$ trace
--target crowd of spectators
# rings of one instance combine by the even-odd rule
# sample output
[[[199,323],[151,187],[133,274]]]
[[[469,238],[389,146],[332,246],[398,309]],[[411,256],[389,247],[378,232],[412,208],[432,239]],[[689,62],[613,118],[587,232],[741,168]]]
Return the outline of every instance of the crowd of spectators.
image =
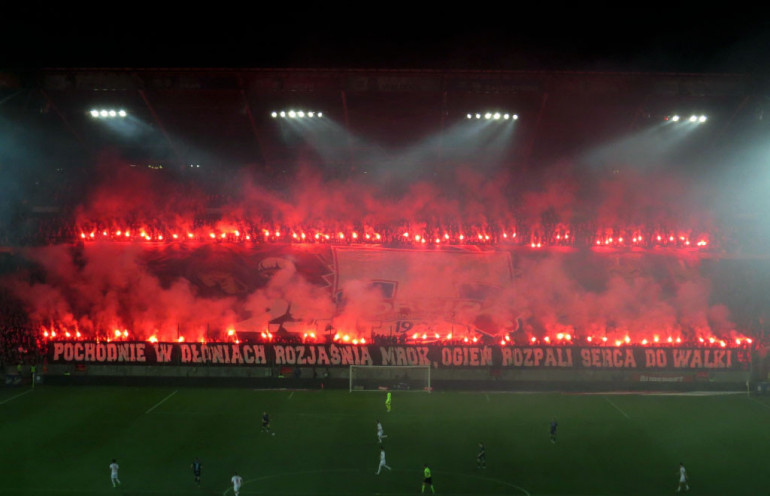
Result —
[[[21,363],[37,363],[45,353],[44,344],[40,341],[38,333],[32,328],[26,312],[20,302],[4,290],[0,290],[0,361],[3,366],[13,365]]]

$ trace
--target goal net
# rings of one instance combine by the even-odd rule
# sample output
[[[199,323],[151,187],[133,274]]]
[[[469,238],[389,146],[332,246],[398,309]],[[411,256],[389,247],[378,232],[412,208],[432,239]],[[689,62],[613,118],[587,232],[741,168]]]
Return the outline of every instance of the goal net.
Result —
[[[431,391],[430,366],[372,366],[350,365],[349,391],[391,390],[424,391]]]

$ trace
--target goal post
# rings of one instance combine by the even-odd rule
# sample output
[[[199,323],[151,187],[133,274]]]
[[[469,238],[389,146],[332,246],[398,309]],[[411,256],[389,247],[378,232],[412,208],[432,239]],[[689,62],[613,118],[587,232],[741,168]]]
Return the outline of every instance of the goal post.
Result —
[[[396,390],[426,392],[431,392],[430,366],[381,366],[351,365],[349,373],[349,391],[367,391]]]

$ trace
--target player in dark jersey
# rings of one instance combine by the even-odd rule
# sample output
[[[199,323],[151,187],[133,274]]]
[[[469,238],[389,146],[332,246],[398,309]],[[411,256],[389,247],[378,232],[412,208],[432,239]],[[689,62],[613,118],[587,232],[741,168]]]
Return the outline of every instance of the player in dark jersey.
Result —
[[[199,459],[195,458],[191,466],[195,479],[196,484],[200,485],[201,469],[201,463]]]
[[[270,425],[270,420],[269,416],[267,412],[263,412],[262,419],[262,431],[270,433],[275,436],[275,432],[271,432]]]
[[[483,443],[479,441],[478,447],[479,445],[479,451],[477,455],[477,468],[481,468],[485,469],[486,467],[486,460],[485,447]]]
[[[558,424],[557,423],[555,418],[551,421],[550,428],[550,438],[551,442],[555,444],[556,442],[556,433]]]

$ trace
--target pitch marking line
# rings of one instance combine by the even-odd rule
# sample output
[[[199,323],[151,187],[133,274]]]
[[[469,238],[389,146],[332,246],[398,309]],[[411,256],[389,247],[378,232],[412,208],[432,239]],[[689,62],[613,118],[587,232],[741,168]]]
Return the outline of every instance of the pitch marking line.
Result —
[[[145,412],[147,414],[151,413],[151,412],[170,398],[175,395],[178,391],[177,389],[157,403]]]
[[[242,483],[240,493],[244,493],[243,488],[247,483],[261,481],[269,479],[291,476],[332,473],[361,473],[360,469],[331,469],[327,470],[318,470],[293,472],[273,474],[246,480]],[[496,483],[511,487],[521,492],[526,496],[532,496],[527,490],[521,487],[499,479],[483,477],[471,474],[455,473],[451,473],[452,475],[472,478]],[[311,493],[279,493],[275,494],[299,496],[310,496]],[[333,492],[334,496],[353,496],[359,493],[345,493]],[[405,493],[377,493],[381,496],[400,496]],[[471,496],[470,494],[462,493],[444,493],[443,494],[451,496]],[[223,491],[222,496],[226,496],[233,491],[231,486]],[[405,470],[397,470],[392,472],[408,472]],[[440,474],[449,472],[433,471]],[[248,494],[253,494],[249,491]]]
[[[454,474],[456,475],[488,481],[497,483],[511,487],[516,489],[522,492],[526,496],[531,496],[531,494],[525,489],[521,487],[502,480],[491,478],[483,477],[471,474],[465,474],[459,473],[461,474]],[[437,473],[442,473],[441,471]]]
[[[30,389],[26,391],[17,395],[11,397],[1,402],[0,401],[0,405],[5,404],[17,398],[32,392],[34,390]]]
[[[748,398],[753,402],[762,406],[766,408],[770,408],[770,405],[755,399],[751,397]]]
[[[294,391],[292,391],[288,398],[289,400],[293,397],[294,393]]]
[[[485,395],[487,402],[490,402],[490,398],[488,394],[485,394]]]
[[[630,418],[627,413],[620,408],[608,398],[606,396],[602,397],[611,405],[617,410],[624,416],[628,419],[630,419]]]

